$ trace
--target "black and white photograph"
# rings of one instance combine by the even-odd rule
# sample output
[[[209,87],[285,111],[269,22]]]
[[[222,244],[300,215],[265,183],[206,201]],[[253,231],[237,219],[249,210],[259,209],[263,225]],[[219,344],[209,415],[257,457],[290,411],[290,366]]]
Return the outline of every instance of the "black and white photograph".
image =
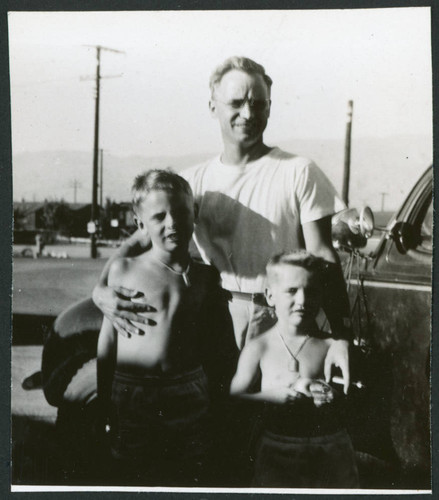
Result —
[[[339,494],[354,493],[432,493],[431,408],[431,345],[433,234],[433,132],[431,7],[283,10],[9,11],[7,17],[11,126],[13,200],[10,491],[74,491]]]

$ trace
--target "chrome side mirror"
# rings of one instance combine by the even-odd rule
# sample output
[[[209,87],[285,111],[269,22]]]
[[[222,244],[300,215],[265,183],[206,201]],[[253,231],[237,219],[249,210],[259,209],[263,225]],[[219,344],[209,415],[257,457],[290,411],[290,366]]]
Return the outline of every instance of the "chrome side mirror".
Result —
[[[351,250],[365,247],[369,238],[373,235],[374,227],[374,218],[372,210],[368,207],[363,207],[360,212],[355,208],[348,208],[334,215],[332,219],[332,235],[333,243],[336,248],[341,248]]]
[[[369,239],[373,234],[375,226],[374,216],[372,210],[367,206],[361,209],[359,216],[358,223],[359,231],[365,238]]]

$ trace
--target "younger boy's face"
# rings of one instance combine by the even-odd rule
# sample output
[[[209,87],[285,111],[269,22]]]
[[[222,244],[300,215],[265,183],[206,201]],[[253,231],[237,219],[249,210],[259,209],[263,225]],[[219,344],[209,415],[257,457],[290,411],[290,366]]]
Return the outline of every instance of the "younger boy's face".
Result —
[[[267,289],[266,295],[267,301],[270,305],[275,307],[277,317],[283,324],[295,327],[305,327],[314,323],[315,318],[319,310],[321,302],[321,294],[319,286],[315,277],[310,271],[301,267],[287,264],[283,264],[276,269],[276,274],[271,277],[271,281]]]
[[[194,206],[192,197],[184,193],[173,193],[161,190],[155,190],[148,193],[137,212],[138,224],[141,229],[145,229],[150,237],[153,245],[158,248],[167,252],[171,252],[182,249],[187,249],[190,240],[193,232],[194,220]]]

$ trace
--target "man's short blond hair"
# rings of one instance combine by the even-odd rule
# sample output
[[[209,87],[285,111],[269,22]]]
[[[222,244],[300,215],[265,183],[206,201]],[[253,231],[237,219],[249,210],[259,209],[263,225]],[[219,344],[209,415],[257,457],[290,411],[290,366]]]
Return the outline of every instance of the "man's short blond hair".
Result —
[[[226,60],[215,69],[210,78],[209,84],[212,98],[213,100],[216,86],[220,83],[224,75],[230,71],[235,70],[240,70],[249,74],[260,74],[267,86],[269,92],[270,92],[273,81],[266,73],[263,66],[248,58],[237,56],[232,56]]]

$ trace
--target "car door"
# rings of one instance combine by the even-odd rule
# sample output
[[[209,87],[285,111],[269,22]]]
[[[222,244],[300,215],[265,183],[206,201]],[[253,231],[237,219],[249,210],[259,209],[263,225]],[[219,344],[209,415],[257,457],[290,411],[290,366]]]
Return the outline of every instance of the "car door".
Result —
[[[429,168],[415,186],[400,209],[392,219],[372,258],[363,257],[358,275],[352,282],[351,297],[356,305],[353,317],[357,338],[369,348],[366,373],[362,375],[368,379],[369,393],[367,404],[368,419],[363,420],[363,431],[369,426],[369,438],[376,443],[372,447],[388,446],[392,449],[386,451],[387,458],[392,454],[404,472],[407,481],[416,477],[416,487],[429,487],[430,455],[430,365],[432,233],[433,206],[432,201],[432,168]],[[389,439],[387,445],[382,437],[387,434]],[[362,434],[366,439],[367,431]]]

